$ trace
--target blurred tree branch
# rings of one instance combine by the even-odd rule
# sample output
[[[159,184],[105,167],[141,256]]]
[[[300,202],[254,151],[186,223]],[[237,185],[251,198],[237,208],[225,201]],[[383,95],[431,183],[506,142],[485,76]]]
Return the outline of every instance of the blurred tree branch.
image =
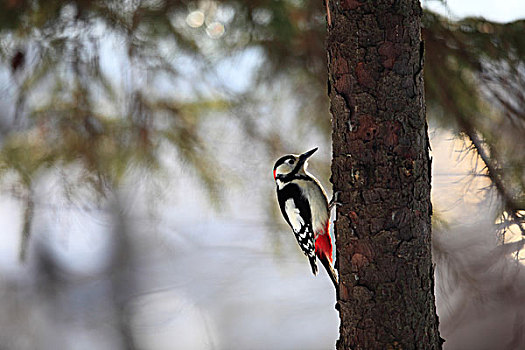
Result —
[[[7,107],[0,121],[1,138],[0,165],[3,175],[13,171],[28,179],[52,167],[78,166],[83,169],[86,178],[76,186],[89,188],[103,196],[108,188],[118,186],[131,166],[154,170],[160,169],[159,149],[167,145],[177,151],[179,161],[195,172],[212,198],[220,195],[216,173],[222,170],[203,134],[203,125],[214,115],[232,115],[239,121],[246,136],[260,143],[274,155],[291,146],[283,141],[279,125],[264,130],[259,126],[268,102],[266,89],[285,80],[291,87],[295,107],[286,111],[296,124],[317,128],[328,139],[331,125],[327,121],[326,72],[324,42],[324,6],[320,1],[286,2],[262,0],[256,2],[218,1],[191,3],[180,1],[106,1],[78,0],[65,3],[57,0],[39,1],[14,0],[0,3],[0,65],[6,72],[1,103]],[[423,18],[426,53],[425,80],[429,115],[443,127],[452,128],[470,138],[487,168],[487,173],[505,203],[503,209],[511,212],[511,221],[524,223],[520,212],[525,206],[524,146],[525,118],[525,66],[525,20],[501,25],[477,17],[451,21],[426,10]],[[262,62],[256,66],[250,87],[235,91],[215,74],[220,63],[253,49]],[[224,33],[213,37],[210,24],[222,25]],[[385,59],[397,60],[397,52],[385,52]],[[203,22],[190,22],[192,13]]]
[[[499,169],[497,169],[495,164],[493,164],[492,160],[484,148],[481,140],[477,134],[466,124],[462,129],[471,141],[477,153],[485,165],[487,174],[502,200],[504,208],[509,214],[513,221],[519,228],[523,236],[525,236],[524,219],[518,214],[522,209],[508,191],[505,184],[503,183],[501,174]]]
[[[426,12],[424,36],[426,40],[427,54],[426,76],[427,92],[431,112],[441,115],[440,124],[454,126],[458,132],[467,136],[484,165],[483,170],[490,179],[502,201],[502,209],[509,214],[508,218],[525,234],[523,215],[519,213],[525,208],[525,176],[524,172],[525,146],[522,135],[525,130],[524,92],[522,88],[525,78],[524,62],[525,52],[525,40],[520,34],[525,28],[525,21],[518,21],[507,24],[498,24],[481,19],[469,18],[456,22],[451,22],[437,15]]]
[[[19,261],[25,261],[28,246],[31,233],[31,226],[33,218],[34,212],[34,204],[33,193],[30,187],[27,190],[23,219],[23,225],[22,230],[21,241],[19,251]]]

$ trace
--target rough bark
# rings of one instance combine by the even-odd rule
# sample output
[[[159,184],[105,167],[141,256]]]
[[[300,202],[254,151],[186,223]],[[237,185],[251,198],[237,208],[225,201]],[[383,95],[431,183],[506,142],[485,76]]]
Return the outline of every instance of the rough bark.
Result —
[[[340,276],[338,300],[341,322],[337,349],[441,349],[441,344],[435,307],[431,242],[430,162],[423,85],[423,46],[420,35],[422,9],[418,0],[372,0],[361,2],[357,0],[329,0],[327,5],[328,33],[327,44],[329,71],[329,94],[333,119],[333,147],[332,180],[335,191],[341,191],[335,227],[337,246],[337,266]]]

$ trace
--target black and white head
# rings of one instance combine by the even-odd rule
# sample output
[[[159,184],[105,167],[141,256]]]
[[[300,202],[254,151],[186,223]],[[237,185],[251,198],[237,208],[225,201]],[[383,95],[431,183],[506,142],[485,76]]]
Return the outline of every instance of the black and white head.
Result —
[[[314,154],[318,148],[315,148],[311,150],[299,155],[292,154],[286,155],[277,160],[274,166],[273,173],[275,181],[279,184],[279,182],[286,182],[292,179],[296,175],[306,175],[307,162],[308,158]]]

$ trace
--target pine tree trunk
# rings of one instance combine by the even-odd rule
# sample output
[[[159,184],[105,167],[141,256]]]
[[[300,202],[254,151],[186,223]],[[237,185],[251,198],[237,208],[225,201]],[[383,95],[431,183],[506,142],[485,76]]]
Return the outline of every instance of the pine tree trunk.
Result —
[[[441,349],[435,305],[431,243],[430,163],[423,85],[423,47],[420,35],[422,9],[418,0],[327,0],[329,81],[329,94],[333,119],[333,149],[332,180],[335,191],[340,191],[336,225],[337,265],[341,280],[338,295],[338,306],[341,322],[337,349]]]

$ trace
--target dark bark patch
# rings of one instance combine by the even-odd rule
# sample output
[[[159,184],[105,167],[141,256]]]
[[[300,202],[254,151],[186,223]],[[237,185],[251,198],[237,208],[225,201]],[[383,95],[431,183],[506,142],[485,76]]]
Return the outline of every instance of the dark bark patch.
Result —
[[[353,255],[351,261],[352,267],[352,271],[357,272],[362,268],[368,266],[369,264],[369,260],[364,255],[357,253]]]
[[[335,62],[334,67],[334,71],[336,75],[348,74],[350,72],[347,60],[346,60],[342,57],[340,55],[336,55],[334,62]]]
[[[395,252],[400,241],[397,237],[396,231],[389,231],[383,230],[378,233],[375,237],[375,242],[377,246],[381,247],[381,251],[377,254],[388,256],[391,253]],[[393,265],[391,264],[385,264],[386,266]]]
[[[414,232],[414,228],[407,226],[400,228],[398,235],[399,239],[403,241],[407,241],[411,240],[416,237],[419,233],[420,232]]]
[[[368,301],[372,299],[373,295],[373,293],[365,287],[363,286],[355,286],[353,289],[353,295],[355,299],[359,300]]]
[[[403,348],[399,342],[395,341],[393,343],[389,344],[387,344],[386,350],[403,350]]]
[[[352,169],[351,174],[351,179],[350,183],[351,183],[353,187],[360,188],[365,186],[367,182],[366,173],[363,168],[360,168],[356,167]]]
[[[364,93],[357,94],[355,95],[354,100],[359,112],[363,114],[366,114],[373,115],[377,114],[377,107],[376,102],[373,96],[366,92],[362,92]]]
[[[381,231],[384,227],[385,220],[381,217],[376,217],[371,220],[370,228],[370,232],[371,234],[375,234]]]
[[[341,3],[341,8],[345,10],[353,10],[364,4],[356,0],[342,0]]]
[[[370,89],[374,89],[376,85],[376,81],[373,78],[372,74],[365,68],[365,64],[363,62],[359,62],[356,67],[356,69],[357,79],[360,85],[366,87]]]
[[[335,88],[338,93],[342,95],[345,100],[347,105],[350,105],[350,100],[352,81],[351,76],[348,74],[344,74],[337,77],[336,76],[335,84]]]
[[[385,145],[391,148],[398,145],[399,139],[399,134],[402,127],[401,123],[397,121],[389,121],[385,123],[385,134],[386,134],[384,138],[385,142]]]
[[[379,127],[372,116],[368,115],[361,115],[359,118],[359,125],[357,130],[354,134],[354,138],[361,140],[366,143],[373,140],[377,136],[379,129]]]
[[[344,216],[341,216],[338,220],[336,224],[336,229],[340,227],[341,229],[345,229],[349,227],[352,229],[356,227],[357,226],[353,223],[352,223],[350,219]]]
[[[337,93],[341,95],[344,99],[346,103],[347,107],[351,105],[352,83],[352,78],[348,64],[346,60],[339,55],[336,55],[334,62],[334,72],[335,70],[334,79],[334,87]]]
[[[407,34],[405,37],[405,27],[403,24],[403,16],[395,14],[390,14],[387,16],[379,16],[380,25],[383,25],[385,29],[385,40],[396,43],[410,42],[410,39]]]
[[[362,20],[358,23],[359,31],[358,42],[361,47],[368,47],[375,46],[383,39],[383,35],[382,31],[378,28],[376,16],[372,14],[367,15],[363,15]]]
[[[414,258],[413,252],[414,250],[411,243],[406,242],[402,242],[404,243],[401,243],[397,251],[397,256],[404,259],[409,261]]]
[[[383,68],[384,67],[388,69],[392,69],[396,60],[400,53],[400,51],[396,46],[395,44],[389,41],[387,41],[382,43],[379,47],[378,52],[381,56]]]
[[[347,287],[345,283],[340,283],[339,288],[339,296],[340,300],[344,302],[349,300],[349,292]]]
[[[411,211],[410,209],[405,207],[395,211],[392,213],[391,218],[393,226],[397,228],[402,228],[409,224],[411,220]]]
[[[365,240],[355,240],[352,244],[352,249],[354,253],[355,254],[359,254],[366,258],[369,261],[373,261],[375,257],[374,251],[370,242],[371,241]]]
[[[409,61],[410,57],[408,53],[403,53],[399,55],[392,68],[395,73],[401,76],[410,76],[410,79],[408,80],[405,79],[402,83],[402,87],[406,89],[406,88],[413,86],[413,78],[412,73],[413,69],[409,65]],[[414,96],[409,96],[407,97],[411,98]]]
[[[350,211],[348,215],[348,216],[353,224],[357,224],[358,222],[358,217],[356,212],[354,211]]]
[[[414,170],[415,165],[415,161],[411,159],[405,159],[402,163],[402,165],[400,169],[401,178],[405,180],[413,176],[415,169]]]
[[[381,202],[381,197],[379,189],[371,189],[369,190],[364,190],[362,193],[363,199],[365,204],[375,204]]]
[[[393,150],[395,154],[405,159],[413,159],[417,157],[417,153],[414,149],[414,148],[408,145],[404,145],[400,144],[396,146],[395,146]]]

